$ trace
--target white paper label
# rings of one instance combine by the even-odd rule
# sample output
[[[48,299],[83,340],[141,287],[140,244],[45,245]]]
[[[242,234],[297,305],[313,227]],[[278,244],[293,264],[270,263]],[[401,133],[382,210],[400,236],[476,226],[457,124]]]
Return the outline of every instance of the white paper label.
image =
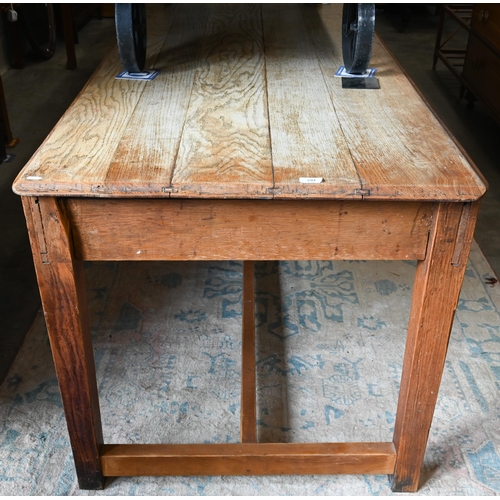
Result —
[[[318,184],[322,182],[323,182],[323,178],[321,177],[316,178],[310,177],[300,177],[299,180],[300,183],[314,184]]]

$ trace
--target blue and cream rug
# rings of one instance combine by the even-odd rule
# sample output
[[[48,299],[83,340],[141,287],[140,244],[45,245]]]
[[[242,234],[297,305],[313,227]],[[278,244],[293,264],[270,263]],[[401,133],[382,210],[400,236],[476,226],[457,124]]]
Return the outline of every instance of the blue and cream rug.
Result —
[[[239,423],[242,269],[241,262],[213,263],[96,263],[86,266],[89,302],[105,440],[114,443],[197,443],[238,442]],[[338,441],[390,441],[392,436],[415,266],[415,262],[272,262],[257,264],[258,374],[258,436],[263,442]],[[370,495],[391,494],[387,476],[164,477],[119,478],[108,481],[104,492],[78,491],[61,403],[42,315],[35,322],[0,391],[0,495]],[[500,287],[478,247],[474,245],[458,308],[436,412],[430,434],[420,495],[497,495],[500,491]]]

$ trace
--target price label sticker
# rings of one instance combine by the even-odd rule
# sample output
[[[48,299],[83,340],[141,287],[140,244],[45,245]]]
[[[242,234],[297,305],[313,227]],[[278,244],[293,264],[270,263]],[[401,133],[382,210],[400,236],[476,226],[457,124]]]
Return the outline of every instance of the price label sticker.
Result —
[[[311,184],[317,184],[322,183],[324,179],[321,177],[300,177],[299,180],[300,183]]]

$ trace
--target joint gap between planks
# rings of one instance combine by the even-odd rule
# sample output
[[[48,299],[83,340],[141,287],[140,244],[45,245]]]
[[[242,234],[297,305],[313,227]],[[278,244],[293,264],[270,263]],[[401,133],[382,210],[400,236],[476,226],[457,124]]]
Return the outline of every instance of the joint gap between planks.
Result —
[[[190,108],[193,94],[194,86],[194,78],[193,80],[189,95],[189,99],[186,107],[186,111],[183,122],[181,131],[175,152],[173,162],[173,168],[171,169],[169,183],[167,189],[173,189],[169,193],[169,197],[171,197],[171,193],[178,191],[172,184],[175,171],[179,154],[180,147],[183,141],[185,130],[186,123],[189,115],[188,111]],[[203,32],[203,40],[206,40],[207,31],[213,8],[213,5],[211,5],[205,19],[205,26]],[[199,44],[197,51],[197,60],[198,60],[204,46],[204,42]]]
[[[343,125],[338,115],[334,100],[332,98],[331,92],[327,92],[329,100],[338,122],[344,138],[345,143],[359,182],[360,188],[358,189],[354,189],[354,194],[360,194],[362,202],[370,193],[370,190],[367,190],[364,185],[360,174],[350,148],[349,143],[347,140]],[[311,35],[311,31],[312,27],[310,22],[308,21],[306,26],[309,39],[316,55],[317,62],[326,88],[329,88],[329,83],[326,77],[321,60],[321,54],[318,54],[317,45]],[[361,191],[369,191],[366,195]]]
[[[276,194],[276,190],[275,179],[273,155],[272,138],[269,104],[268,85],[267,63],[266,52],[267,54],[265,33],[264,24],[264,18],[263,7],[261,4],[260,9],[261,26],[263,49],[263,55],[264,59],[263,66],[263,74],[265,89],[265,99],[266,103],[267,119],[269,139],[269,145],[271,165],[272,184],[272,188],[268,188],[267,191],[272,195],[272,199],[274,199]]]
[[[123,130],[124,131],[121,137],[123,139],[123,135],[128,128],[129,124],[133,118],[136,110],[139,105],[146,90],[148,82],[144,81],[140,93],[140,95],[137,99],[132,111],[129,114],[129,118]],[[161,44],[161,49],[157,52],[151,65],[154,70],[163,51],[168,39],[168,35],[173,26],[171,22],[164,36],[163,41]],[[117,143],[112,155],[111,158],[114,158],[121,145],[121,139]],[[169,183],[166,187],[167,189],[171,187],[171,179],[169,179]],[[97,189],[102,188],[98,184]],[[171,194],[167,191],[169,198]],[[148,48],[150,48],[148,44]]]

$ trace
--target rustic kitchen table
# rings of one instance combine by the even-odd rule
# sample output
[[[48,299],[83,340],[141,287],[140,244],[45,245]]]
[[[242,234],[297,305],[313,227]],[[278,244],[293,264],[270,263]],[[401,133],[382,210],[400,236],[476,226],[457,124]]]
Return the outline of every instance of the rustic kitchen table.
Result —
[[[390,474],[394,491],[416,491],[443,368],[449,336],[470,249],[480,199],[486,190],[484,181],[377,38],[372,61],[382,88],[378,90],[343,89],[335,73],[341,63],[339,5],[190,5],[155,6],[149,24],[148,67],[161,70],[153,81],[131,81],[114,79],[121,69],[116,50],[105,60],[15,181],[14,191],[22,196],[49,336],[58,377],[80,488],[100,489],[106,476],[148,475],[303,474],[363,473]],[[103,444],[95,371],[87,313],[82,261],[119,260],[229,260],[244,260],[243,298],[241,444],[167,445]],[[379,443],[258,443],[256,436],[254,285],[252,261],[301,259],[418,260],[393,442]]]

